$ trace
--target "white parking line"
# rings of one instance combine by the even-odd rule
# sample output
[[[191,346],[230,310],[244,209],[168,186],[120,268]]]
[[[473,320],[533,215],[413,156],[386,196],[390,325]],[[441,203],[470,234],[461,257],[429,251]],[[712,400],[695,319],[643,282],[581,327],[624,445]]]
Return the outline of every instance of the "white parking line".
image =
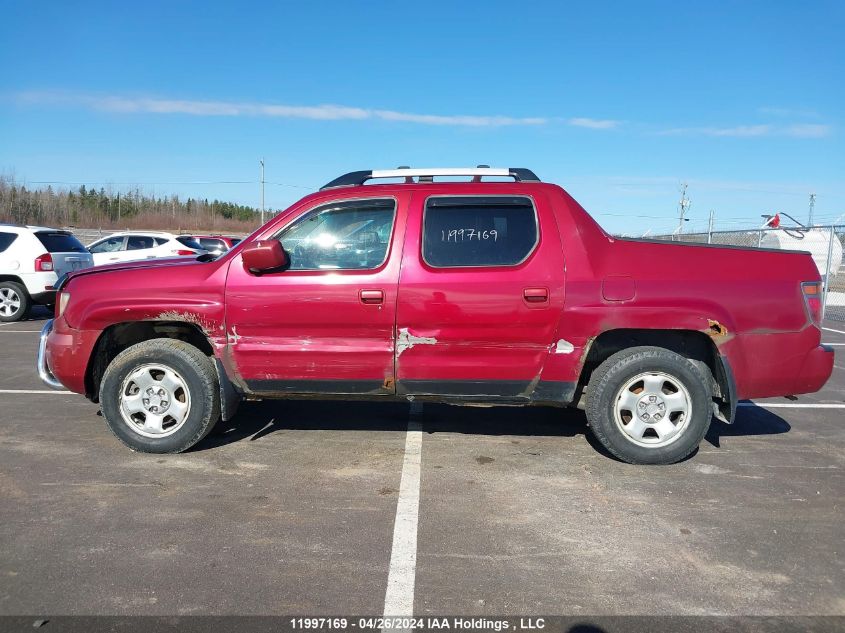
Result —
[[[38,333],[41,331],[39,330],[16,330],[4,329],[0,329],[0,332],[7,333]]]
[[[840,334],[845,334],[845,331],[834,329],[826,327],[822,327],[822,329],[828,331]]]
[[[825,403],[808,403],[804,404],[792,403],[767,403],[745,402],[741,402],[736,405],[739,407],[750,407],[773,408],[796,408],[819,409],[845,409],[845,404]]]
[[[409,617],[413,615],[420,488],[422,430],[418,418],[422,412],[422,403],[412,402],[407,428],[405,449],[399,494],[397,504],[387,585],[383,615],[394,617]]]
[[[65,390],[30,390],[8,389],[0,389],[0,394],[60,394],[58,395],[67,394],[72,394],[73,392]]]

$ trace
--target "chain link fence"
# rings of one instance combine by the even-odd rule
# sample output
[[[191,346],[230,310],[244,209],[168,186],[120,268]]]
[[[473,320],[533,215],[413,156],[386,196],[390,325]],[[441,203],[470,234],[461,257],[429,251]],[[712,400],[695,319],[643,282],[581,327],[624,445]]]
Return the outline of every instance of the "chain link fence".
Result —
[[[693,243],[810,251],[825,284],[824,303],[824,315],[826,319],[845,321],[845,262],[843,262],[843,248],[845,244],[845,225],[803,227],[799,228],[764,228],[749,230],[714,231],[653,236],[655,239]]]

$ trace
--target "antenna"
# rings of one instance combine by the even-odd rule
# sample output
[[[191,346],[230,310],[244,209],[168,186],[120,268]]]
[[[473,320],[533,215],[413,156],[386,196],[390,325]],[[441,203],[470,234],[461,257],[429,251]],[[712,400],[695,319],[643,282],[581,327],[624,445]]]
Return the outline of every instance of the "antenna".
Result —
[[[679,225],[676,233],[683,233],[683,222],[686,221],[685,215],[689,209],[691,202],[686,196],[686,193],[688,185],[686,182],[682,182],[680,190],[681,194],[681,198],[679,202]]]

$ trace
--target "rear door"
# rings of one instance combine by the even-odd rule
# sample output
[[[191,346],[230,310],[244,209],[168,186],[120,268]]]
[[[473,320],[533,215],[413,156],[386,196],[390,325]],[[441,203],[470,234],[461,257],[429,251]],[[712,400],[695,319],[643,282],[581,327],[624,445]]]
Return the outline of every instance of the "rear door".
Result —
[[[156,250],[157,242],[153,235],[127,235],[126,248],[121,260],[126,261],[144,259],[152,259],[159,256]]]
[[[65,231],[36,231],[35,235],[44,247],[50,253],[53,264],[53,269],[59,277],[70,272],[93,266],[93,258],[86,248],[72,233]]]
[[[397,315],[396,373],[398,394],[493,401],[522,401],[544,396],[545,391],[553,391],[561,386],[541,384],[539,376],[554,339],[557,319],[563,304],[564,261],[555,220],[546,198],[535,195],[466,196],[425,195],[420,192],[412,200],[401,273]]]

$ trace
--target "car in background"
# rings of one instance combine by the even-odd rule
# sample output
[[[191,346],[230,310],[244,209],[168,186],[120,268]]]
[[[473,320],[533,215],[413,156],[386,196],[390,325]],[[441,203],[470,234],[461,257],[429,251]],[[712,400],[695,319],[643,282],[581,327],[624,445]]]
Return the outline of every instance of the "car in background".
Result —
[[[180,257],[196,257],[208,253],[197,242],[166,232],[142,231],[126,231],[112,234],[90,244],[87,249],[93,256],[94,265],[103,265],[135,260]]]
[[[202,248],[206,250],[213,256],[219,256],[226,252],[238,244],[241,240],[241,238],[230,237],[218,235],[187,235],[185,236],[179,236],[198,242]]]
[[[64,274],[93,266],[93,257],[71,232],[45,227],[9,225],[0,224],[0,322],[13,322],[25,318],[33,304],[53,305],[55,301],[55,284]]]

